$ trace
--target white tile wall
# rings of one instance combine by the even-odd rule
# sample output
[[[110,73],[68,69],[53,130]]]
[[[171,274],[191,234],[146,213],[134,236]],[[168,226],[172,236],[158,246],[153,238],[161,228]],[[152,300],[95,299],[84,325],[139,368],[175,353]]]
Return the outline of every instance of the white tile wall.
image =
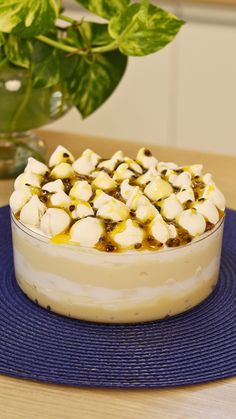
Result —
[[[236,18],[236,9],[224,9],[212,7],[188,6],[181,6],[181,2],[174,2],[175,13],[183,16],[188,22],[181,31],[175,41],[158,53],[144,58],[131,58],[126,75],[117,90],[107,102],[95,113],[83,122],[75,109],[64,117],[45,128],[95,135],[112,138],[126,139],[130,141],[136,141],[170,145],[236,155]],[[70,13],[75,16],[73,9]],[[173,9],[171,2],[169,9]]]

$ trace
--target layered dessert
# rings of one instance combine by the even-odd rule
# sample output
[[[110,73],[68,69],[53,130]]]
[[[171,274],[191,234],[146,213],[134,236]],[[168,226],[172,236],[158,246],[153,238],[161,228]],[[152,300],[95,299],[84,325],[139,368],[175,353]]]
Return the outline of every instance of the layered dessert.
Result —
[[[203,173],[203,166],[199,164],[180,166],[172,162],[160,162],[147,148],[140,148],[135,159],[126,156],[119,150],[107,160],[88,148],[77,159],[64,146],[58,146],[51,156],[47,165],[30,157],[24,172],[15,180],[15,189],[10,198],[15,269],[16,277],[21,289],[35,302],[48,309],[64,315],[86,320],[102,322],[134,322],[160,319],[186,311],[203,301],[212,291],[218,279],[225,205],[225,199],[209,173]]]

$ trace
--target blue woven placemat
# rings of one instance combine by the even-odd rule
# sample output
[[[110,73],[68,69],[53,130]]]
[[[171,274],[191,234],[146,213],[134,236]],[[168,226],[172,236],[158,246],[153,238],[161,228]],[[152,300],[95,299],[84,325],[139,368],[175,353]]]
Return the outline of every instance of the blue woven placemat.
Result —
[[[213,293],[204,303],[184,314],[166,320],[133,325],[113,325],[92,323],[70,319],[48,312],[32,303],[20,290],[15,280],[13,266],[9,214],[8,207],[0,208],[0,374],[47,382],[90,387],[149,388],[168,387],[200,383],[236,375],[236,212],[231,210],[227,211],[222,257],[220,281]]]

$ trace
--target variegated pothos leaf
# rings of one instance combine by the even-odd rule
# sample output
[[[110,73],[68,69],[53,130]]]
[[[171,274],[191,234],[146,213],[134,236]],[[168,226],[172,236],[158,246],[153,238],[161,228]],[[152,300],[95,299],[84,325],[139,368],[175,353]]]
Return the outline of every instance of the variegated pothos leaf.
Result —
[[[0,63],[6,58],[5,55],[4,48],[3,46],[5,42],[4,34],[0,32]]]
[[[68,28],[66,42],[78,48],[91,48],[92,46],[96,46],[105,45],[110,43],[114,40],[110,36],[108,32],[108,25],[100,23],[83,21],[81,24],[76,27],[72,26]]]
[[[137,56],[141,56],[153,53],[159,50],[171,42],[181,27],[185,22],[172,14],[143,0],[143,3],[130,5],[124,12],[110,20],[109,25],[109,32],[111,37],[116,40],[121,52],[126,55]]]
[[[58,2],[55,0],[0,0],[0,31],[8,33],[12,32],[21,37],[31,37],[37,35],[46,33],[53,26],[58,14]]]
[[[82,117],[86,117],[92,113],[102,105],[115,89],[120,81],[125,71],[128,59],[117,50],[104,54],[94,54],[91,60],[82,56],[81,56],[77,67],[69,85],[69,89],[75,105],[81,113]]]
[[[4,48],[6,56],[10,62],[17,66],[19,66],[25,68],[30,68],[32,51],[33,49],[31,41],[26,39],[22,39],[11,34],[7,36],[7,40],[4,46]]]
[[[99,23],[93,22],[89,22],[83,21],[81,25],[81,32],[84,37],[89,45],[92,46],[96,46],[108,44],[112,42],[113,41],[108,32],[108,24]]]
[[[4,34],[1,32],[0,33],[0,46],[4,44],[5,42]]]
[[[60,72],[59,65],[58,50],[39,41],[36,41],[34,44],[32,58],[32,72],[33,86],[36,88],[43,88],[52,86],[58,83],[60,79]]]
[[[105,18],[109,20],[111,17],[115,16],[121,12],[126,8],[129,3],[129,0],[75,0],[88,10],[93,13],[97,15]]]

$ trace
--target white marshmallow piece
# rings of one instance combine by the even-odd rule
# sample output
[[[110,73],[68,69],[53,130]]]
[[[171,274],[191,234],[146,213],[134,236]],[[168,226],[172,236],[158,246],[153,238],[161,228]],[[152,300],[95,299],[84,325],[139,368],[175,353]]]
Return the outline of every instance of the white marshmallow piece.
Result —
[[[97,190],[95,194],[95,196],[93,200],[93,207],[96,209],[100,208],[100,207],[109,202],[112,201],[113,198],[111,196],[100,190]]]
[[[10,199],[9,203],[12,211],[13,211],[14,214],[18,213],[29,200],[31,198],[32,194],[29,187],[25,186],[26,187],[23,187],[14,191],[11,196]]]
[[[177,236],[177,231],[174,225],[170,224],[167,224],[166,222],[167,228],[168,226],[169,234],[171,239],[174,238],[178,237]]]
[[[93,191],[92,193],[92,188],[90,184],[85,180],[78,180],[80,181],[76,181],[70,191],[69,196],[73,199],[78,199],[82,200],[87,201],[91,198]]]
[[[99,208],[96,215],[102,218],[111,220],[115,222],[126,220],[129,216],[129,209],[125,204],[120,201],[113,198],[113,199],[101,206]]]
[[[71,204],[72,202],[69,196],[63,191],[59,191],[54,194],[51,195],[50,200],[51,204],[55,207],[64,208],[68,208]]]
[[[177,170],[179,168],[178,165],[172,162],[159,162],[157,166],[159,172],[161,172],[165,170]]]
[[[150,224],[149,229],[151,233],[152,236],[158,241],[163,244],[167,242],[167,241],[170,237],[170,232],[167,223],[163,222],[165,221],[160,218],[162,217],[157,216]]]
[[[69,226],[71,221],[70,217],[67,213],[67,212],[62,209],[56,208],[48,208],[44,215],[42,216],[40,224],[40,228],[44,234],[45,234],[50,237],[53,237],[59,234],[63,233],[67,230]]]
[[[100,156],[91,150],[90,149],[86,149],[82,154],[73,164],[73,169],[79,174],[85,175],[89,175],[95,168],[100,158]]]
[[[173,189],[169,183],[164,180],[159,176],[159,175],[155,178],[145,187],[144,192],[147,197],[153,201],[156,201],[160,199],[166,198],[172,194],[173,190]]]
[[[224,211],[225,209],[226,203],[225,198],[221,191],[217,188],[215,184],[213,182],[206,186],[206,187],[203,194],[203,197],[208,199],[213,202],[213,203],[219,210]]]
[[[124,160],[123,153],[122,151],[118,151],[110,158],[112,159],[104,160],[104,161],[99,163],[97,167],[100,168],[105,168],[111,171],[113,171],[117,163],[122,161]]]
[[[120,185],[120,192],[122,197],[126,202],[135,188],[135,186],[130,185],[128,179],[125,179]]]
[[[136,157],[136,161],[143,167],[146,169],[148,169],[151,167],[156,167],[158,162],[158,161],[155,157],[151,155],[147,155],[147,151],[150,151],[145,148],[141,148],[138,152]]]
[[[206,228],[206,222],[202,214],[197,213],[190,209],[186,209],[188,210],[185,210],[179,215],[178,220],[179,225],[189,232],[190,235],[194,237],[200,235],[204,233]]]
[[[119,181],[123,181],[121,180],[132,178],[130,177],[134,176],[134,172],[130,170],[129,171],[129,167],[127,163],[121,163],[117,168],[115,171],[114,176],[113,174],[113,179]]]
[[[154,205],[153,206],[150,202],[147,206],[147,204],[144,204],[138,205],[138,207],[136,211],[136,217],[139,221],[143,222],[147,222],[149,220],[151,221],[157,214],[158,212]]]
[[[136,244],[141,243],[144,237],[144,233],[142,229],[140,228],[136,222],[129,219],[129,220],[125,221],[121,223],[117,226],[115,228],[112,232],[111,235],[113,239],[116,243],[124,248],[129,248],[135,245]]]
[[[102,171],[99,174],[92,183],[92,186],[96,189],[100,189],[105,191],[109,191],[115,188],[117,185],[114,179],[113,179],[106,173]]]
[[[60,191],[64,191],[64,185],[61,179],[57,179],[59,180],[52,181],[47,183],[42,186],[42,190],[45,190],[50,193],[55,193]]]
[[[202,176],[202,179],[206,186],[207,185],[213,183],[212,178],[212,174],[208,173],[206,173],[206,174]]]
[[[149,168],[146,173],[140,176],[136,179],[136,183],[139,185],[145,185],[156,178],[158,174],[157,170],[153,166]]]
[[[93,216],[94,214],[94,212],[92,208],[89,204],[89,203],[85,201],[82,201],[78,203],[75,209],[71,214],[73,219],[82,218],[84,218],[88,216]]]
[[[63,162],[55,166],[51,172],[50,176],[57,179],[59,178],[60,179],[70,178],[74,176],[74,171],[72,167],[69,163],[68,163]]]
[[[20,215],[20,221],[24,224],[29,225],[34,227],[38,227],[40,223],[41,219],[47,208],[39,199],[37,195],[33,195],[31,198],[24,206],[21,210]]]
[[[178,175],[172,174],[174,175],[170,175],[169,180],[170,184],[171,182],[174,187],[182,188],[185,188],[190,187],[192,182],[191,178],[191,174],[189,172],[185,171],[186,172],[183,172]]]
[[[193,176],[200,176],[202,175],[203,165],[201,164],[193,164],[195,165],[190,165],[189,168]]]
[[[67,162],[73,163],[74,161],[74,156],[64,147],[60,145],[55,149],[49,160],[49,167],[52,167],[58,165],[63,162],[69,163]]]
[[[128,157],[126,157],[125,156],[124,161],[127,165],[128,163],[128,167],[135,172],[139,174],[142,174],[143,172],[143,170],[139,164],[133,160]]]
[[[147,197],[143,195],[143,194],[139,188],[138,185],[136,188],[135,186],[132,192],[131,192],[127,201],[126,204],[129,209],[134,211],[141,205],[149,205],[151,204]]]
[[[29,156],[27,165],[25,168],[25,172],[31,172],[38,175],[44,176],[46,172],[48,172],[49,169],[48,168],[45,164],[37,160],[32,157],[30,157]]]
[[[175,195],[182,204],[188,201],[192,201],[192,203],[195,199],[193,189],[190,187],[185,187],[187,188],[183,188]]]
[[[35,174],[31,172],[27,172],[20,174],[15,180],[14,185],[14,189],[19,189],[25,186],[25,185],[29,186],[28,185],[33,187],[40,188],[41,183],[42,179],[42,176]]]
[[[104,160],[104,161],[99,163],[97,167],[98,167],[98,169],[104,168],[110,171],[113,171],[117,163],[117,160],[110,159],[108,160]]]
[[[113,154],[111,158],[112,159],[120,162],[124,160],[124,156],[123,151],[119,150]]]
[[[173,220],[174,219],[181,213],[183,209],[175,194],[174,193],[164,200],[162,204],[162,208],[161,212],[163,216],[169,220]]]
[[[87,217],[77,221],[72,227],[70,231],[71,240],[78,243],[82,246],[86,246],[91,247],[95,246],[104,232],[103,224],[102,224],[101,220],[98,219],[93,217]]]
[[[197,202],[194,206],[198,213],[202,214],[210,223],[216,224],[219,220],[219,214],[217,209],[213,202],[209,200],[207,200],[203,201]]]

